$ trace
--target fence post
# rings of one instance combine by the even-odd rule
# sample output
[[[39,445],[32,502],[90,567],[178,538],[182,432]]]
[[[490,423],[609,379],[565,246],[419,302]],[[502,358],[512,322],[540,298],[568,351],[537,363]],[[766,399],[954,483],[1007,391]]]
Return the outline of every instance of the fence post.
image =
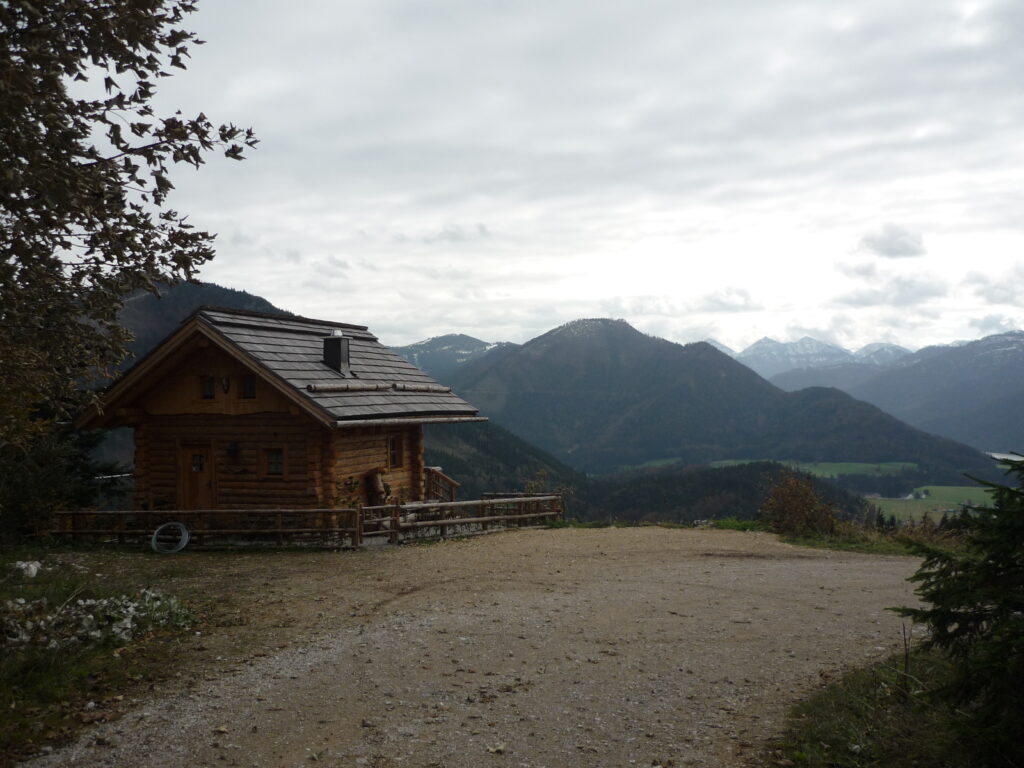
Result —
[[[400,503],[396,501],[391,511],[391,529],[389,533],[389,543],[397,544],[399,541],[401,508]]]
[[[363,520],[363,506],[361,502],[357,502],[355,509],[354,531],[352,535],[352,542],[354,547],[362,546],[364,529]]]

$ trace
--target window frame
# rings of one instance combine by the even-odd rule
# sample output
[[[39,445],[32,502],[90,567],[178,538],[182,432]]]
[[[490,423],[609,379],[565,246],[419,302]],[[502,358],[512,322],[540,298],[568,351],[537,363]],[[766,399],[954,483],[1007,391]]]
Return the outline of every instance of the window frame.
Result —
[[[278,446],[261,446],[260,461],[261,463],[260,470],[261,478],[282,479],[287,477],[287,452],[284,445]],[[271,462],[271,453],[280,453],[280,472],[275,472],[271,471],[272,466],[276,465],[277,461]]]
[[[199,399],[205,401],[216,399],[217,381],[216,377],[210,374],[205,374],[200,376],[199,389]]]
[[[388,469],[399,469],[404,468],[405,436],[401,433],[397,433],[388,435],[387,444],[387,462]]]
[[[240,377],[239,386],[239,399],[246,400],[252,400],[257,399],[258,387],[258,377],[253,374],[244,374]]]

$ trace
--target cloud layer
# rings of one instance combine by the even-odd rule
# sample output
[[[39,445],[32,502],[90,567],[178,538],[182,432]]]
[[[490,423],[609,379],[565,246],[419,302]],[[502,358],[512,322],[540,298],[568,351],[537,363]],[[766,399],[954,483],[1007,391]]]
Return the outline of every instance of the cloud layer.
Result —
[[[366,323],[396,344],[458,329],[488,339],[523,339],[578,316],[619,313],[643,329],[683,340],[711,331],[736,348],[766,334],[784,338],[795,328],[832,328],[849,346],[894,336],[910,346],[979,334],[984,319],[1022,301],[989,281],[1012,270],[1024,246],[1024,176],[1023,5],[1009,0],[970,3],[923,0],[837,4],[727,0],[718,3],[555,0],[519,3],[393,0],[312,1],[297,7],[257,0],[240,15],[231,3],[204,3],[191,24],[209,44],[196,50],[189,72],[161,83],[163,104],[255,127],[263,144],[245,164],[214,163],[197,175],[178,174],[175,204],[200,226],[222,232],[218,256],[202,277],[256,292],[296,312]]]

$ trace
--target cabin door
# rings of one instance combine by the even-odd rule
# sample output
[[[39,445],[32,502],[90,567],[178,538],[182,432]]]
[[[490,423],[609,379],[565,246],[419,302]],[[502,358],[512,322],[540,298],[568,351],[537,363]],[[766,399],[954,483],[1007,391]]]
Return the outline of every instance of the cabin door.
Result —
[[[213,470],[210,445],[182,445],[179,450],[179,503],[181,509],[209,509],[213,507]]]

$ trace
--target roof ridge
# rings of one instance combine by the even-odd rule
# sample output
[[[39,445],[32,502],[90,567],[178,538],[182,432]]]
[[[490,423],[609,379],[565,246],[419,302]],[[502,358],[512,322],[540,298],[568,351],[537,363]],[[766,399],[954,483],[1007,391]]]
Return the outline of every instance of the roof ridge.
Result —
[[[257,318],[270,319],[329,326],[333,327],[348,328],[355,330],[368,331],[368,326],[341,322],[310,318],[289,313],[272,313],[209,305],[202,305],[195,310],[182,324],[199,314],[203,312],[215,312]]]

